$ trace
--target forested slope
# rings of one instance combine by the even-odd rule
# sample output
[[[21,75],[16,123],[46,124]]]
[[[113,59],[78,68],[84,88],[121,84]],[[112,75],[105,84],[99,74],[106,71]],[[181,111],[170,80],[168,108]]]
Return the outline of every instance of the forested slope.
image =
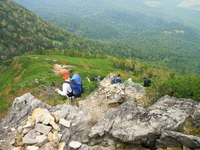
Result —
[[[32,12],[18,4],[12,1],[6,0],[0,0],[0,21],[1,19],[0,26],[1,30],[0,31],[0,46],[1,62],[13,56],[20,55],[28,53],[35,54],[55,54],[53,53],[62,54],[69,54],[73,55],[74,50],[78,50],[80,55],[80,52],[97,53],[103,53],[99,50],[102,50],[103,44],[102,44],[81,38],[59,27],[55,26],[55,25],[40,18]]]
[[[130,39],[129,43],[138,49],[141,49],[141,56],[138,57],[141,59],[146,59],[146,61],[149,61],[153,63],[157,62],[161,65],[163,65],[173,69],[175,72],[177,71],[181,73],[181,74],[194,75],[200,74],[199,70],[200,46],[200,33],[198,30],[191,28],[188,27],[178,23],[169,23],[167,24],[166,24],[144,33],[139,36],[134,36]],[[192,70],[197,70],[194,72],[190,70]]]

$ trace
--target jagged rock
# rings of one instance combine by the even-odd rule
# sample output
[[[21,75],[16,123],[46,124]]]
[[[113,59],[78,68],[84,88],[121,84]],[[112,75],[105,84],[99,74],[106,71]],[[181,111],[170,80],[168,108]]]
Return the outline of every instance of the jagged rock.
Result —
[[[71,121],[68,121],[63,118],[60,118],[59,120],[59,124],[63,125],[69,128],[71,124]]]
[[[4,136],[5,138],[12,127],[13,127],[17,129],[19,125],[27,119],[27,117],[31,115],[32,111],[36,108],[45,108],[50,109],[50,106],[46,105],[47,104],[42,103],[42,101],[37,99],[29,93],[27,93],[22,96],[15,99],[13,103],[12,107],[9,113],[6,118],[0,124],[0,139],[4,139]]]
[[[134,97],[134,99],[138,99],[144,97],[144,91],[145,93],[144,88],[144,87],[140,85],[133,82],[132,83],[132,79],[130,77],[128,80],[124,82],[125,90],[125,92],[124,90],[126,96],[133,99]]]
[[[50,125],[52,126],[54,130],[59,131],[61,130],[59,126],[53,121],[50,121]]]
[[[11,130],[13,128],[20,129],[15,131],[20,131],[21,136],[25,136],[22,139],[25,144],[30,144],[30,146],[35,146],[32,144],[37,144],[40,146],[45,143],[47,138],[46,136],[44,139],[44,143],[38,143],[38,137],[42,137],[49,134],[53,130],[52,136],[53,142],[63,142],[67,145],[73,140],[77,140],[81,142],[88,142],[89,140],[88,134],[92,125],[92,118],[90,114],[84,110],[77,107],[70,106],[65,104],[52,107],[48,105],[44,104],[39,100],[34,98],[29,92],[20,97],[15,99],[13,106],[7,117],[1,122],[0,127],[0,139],[9,139],[14,135]],[[60,116],[68,122],[72,122],[69,128],[60,124],[56,124],[55,121],[53,114],[57,114],[59,112],[64,112],[64,115],[57,115],[57,120]],[[47,116],[46,115],[51,119],[43,119]],[[36,119],[39,115],[40,117],[39,121]],[[48,113],[40,113],[44,111]],[[33,131],[37,133],[35,136]],[[65,149],[69,149],[66,145]],[[13,134],[7,134],[11,132]],[[26,132],[22,132],[26,130]]]
[[[54,117],[57,123],[59,120],[59,119],[64,118],[68,115],[69,112],[66,110],[58,110],[60,111],[52,112],[52,114]]]
[[[157,140],[156,147],[164,148],[168,146],[169,144],[174,147],[178,147],[180,144],[191,149],[200,148],[200,138],[195,136],[188,135],[182,134],[178,132],[170,131],[168,131],[163,133],[159,140]],[[175,139],[177,140],[174,140]]]
[[[115,73],[111,73],[107,76],[100,82],[101,86],[105,88],[104,91],[106,92],[104,93],[109,93],[109,94],[107,94],[107,97],[111,97],[109,98],[113,99],[114,92],[115,94],[114,98],[115,97],[116,98],[120,95],[126,95],[126,97],[131,98],[129,97],[134,98],[140,98],[144,96],[144,87],[140,85],[133,82],[132,83],[132,79],[130,78],[123,83],[125,84],[113,84],[113,82],[112,82],[117,75]],[[117,97],[116,95],[117,93]],[[110,93],[109,92],[112,92]]]
[[[90,114],[84,110],[82,110],[76,107],[73,107],[74,109],[69,110],[70,112],[64,120],[71,121],[71,125],[70,128],[64,127],[66,126],[61,126],[61,133],[63,136],[62,135],[61,141],[65,141],[67,143],[74,140],[79,141],[85,143],[89,142],[89,137],[88,135],[90,131],[92,124],[92,118]],[[70,140],[70,141],[67,140],[71,139]]]
[[[22,138],[23,144],[25,144],[32,145],[38,143],[38,140],[35,139],[31,137],[27,134],[23,137],[23,140]]]
[[[36,124],[35,129],[36,131],[42,133],[46,135],[51,131],[52,127],[51,126],[47,126],[42,124]]]
[[[141,145],[142,144],[154,148],[156,139],[162,132],[170,130],[173,131],[180,131],[184,125],[187,118],[194,112],[197,102],[189,99],[177,99],[169,96],[165,96],[160,99],[154,105],[147,109],[143,108],[132,101],[128,101],[124,103],[115,109],[110,110],[103,118],[99,120],[97,124],[91,129],[89,136],[94,139],[98,143],[99,139],[102,139],[104,136],[109,135],[113,138],[128,143]]]
[[[117,74],[115,73],[111,73],[105,77],[102,81],[100,81],[101,86],[107,87],[108,86],[114,83],[113,82],[113,81],[116,76],[117,78]]]

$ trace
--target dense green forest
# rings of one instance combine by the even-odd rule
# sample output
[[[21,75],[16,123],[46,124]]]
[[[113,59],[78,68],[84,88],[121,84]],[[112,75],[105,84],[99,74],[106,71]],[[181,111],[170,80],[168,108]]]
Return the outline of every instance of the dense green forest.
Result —
[[[18,56],[24,54],[35,54],[52,55],[56,54],[60,55],[82,57],[88,58],[90,57],[103,58],[107,55],[114,56],[120,59],[127,59],[149,63],[155,68],[164,69],[167,71],[172,71],[181,75],[199,76],[199,44],[199,33],[196,29],[190,28],[179,23],[167,23],[161,19],[152,18],[152,23],[142,27],[142,24],[147,24],[146,15],[143,15],[144,21],[139,21],[138,17],[131,19],[132,17],[123,18],[124,14],[130,15],[128,12],[118,13],[113,11],[108,18],[115,18],[112,20],[108,19],[107,22],[110,22],[114,25],[118,19],[122,26],[129,26],[128,23],[133,24],[135,19],[139,23],[132,27],[140,34],[129,36],[129,39],[122,39],[110,38],[112,36],[117,37],[122,34],[115,28],[115,30],[111,30],[111,23],[108,27],[104,22],[98,26],[95,26],[91,24],[93,28],[88,27],[88,30],[93,29],[98,30],[101,25],[103,33],[110,33],[109,39],[105,40],[98,40],[82,38],[76,35],[40,18],[32,12],[12,1],[0,1],[0,10],[1,12],[0,17],[1,21],[0,26],[0,50],[1,58],[0,60],[1,64],[6,60],[14,56]],[[122,24],[122,22],[129,19],[130,19],[127,24]],[[107,15],[104,13],[99,13],[99,17]],[[133,15],[137,16],[137,12],[131,15]],[[79,25],[76,29],[80,29]],[[137,29],[141,27],[141,31]],[[83,30],[83,32],[87,32],[87,30]],[[119,22],[118,26],[120,26]]]

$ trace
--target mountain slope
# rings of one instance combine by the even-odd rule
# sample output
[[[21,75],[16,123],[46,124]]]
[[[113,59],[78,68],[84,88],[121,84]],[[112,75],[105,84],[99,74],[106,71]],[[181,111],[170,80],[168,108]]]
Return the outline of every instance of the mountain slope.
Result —
[[[37,54],[51,54],[58,53],[62,54],[67,53],[74,53],[73,50],[78,50],[79,52],[96,53],[100,53],[99,51],[104,47],[103,44],[82,38],[79,37],[59,27],[55,26],[55,25],[40,18],[32,12],[18,4],[12,1],[0,1],[0,21],[1,19],[0,26],[1,30],[0,31],[0,52],[1,56],[0,60],[5,60],[13,56],[20,55],[28,53]]]
[[[0,33],[1,39],[1,47],[0,51],[1,55],[7,57],[24,54],[25,53],[29,51],[34,51],[40,53],[45,47],[45,49],[57,47],[53,44],[53,40],[62,42],[63,41],[72,38],[76,38],[75,36],[68,32],[57,27],[51,23],[49,23],[44,20],[43,20],[30,11],[11,1],[1,1],[0,4],[0,9],[1,13],[0,18],[2,20],[0,25],[1,27]]]

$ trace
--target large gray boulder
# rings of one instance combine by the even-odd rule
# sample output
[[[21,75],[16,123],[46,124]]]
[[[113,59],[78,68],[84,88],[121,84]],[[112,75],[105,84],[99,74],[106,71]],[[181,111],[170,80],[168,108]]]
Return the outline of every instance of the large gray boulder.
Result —
[[[94,126],[93,126],[89,135],[94,143],[91,144],[96,144],[104,139],[104,137],[108,136],[112,139],[116,139],[123,142],[128,143],[139,145],[145,145],[148,147],[155,148],[156,140],[160,137],[163,132],[168,131],[180,131],[184,125],[184,124],[189,116],[192,115],[198,103],[189,99],[179,99],[167,96],[165,96],[160,99],[154,105],[147,109],[137,104],[133,101],[128,101],[124,103],[115,109],[113,109],[106,113],[104,117],[98,121],[98,123]]]

